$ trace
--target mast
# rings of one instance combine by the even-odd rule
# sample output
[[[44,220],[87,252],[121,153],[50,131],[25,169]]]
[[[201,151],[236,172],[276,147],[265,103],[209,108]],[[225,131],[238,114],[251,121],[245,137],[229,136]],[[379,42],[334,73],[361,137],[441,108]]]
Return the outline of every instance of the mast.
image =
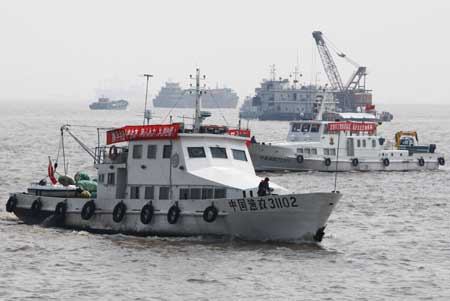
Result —
[[[200,85],[200,81],[206,79],[205,75],[201,76],[199,67],[196,69],[195,82],[196,80],[195,87],[195,91],[196,95],[195,102],[195,108],[194,127],[193,129],[195,134],[199,132],[202,120],[202,117],[200,109],[201,101],[201,97],[204,92],[201,88]],[[191,80],[193,77],[191,74],[190,76]]]
[[[146,77],[146,91],[145,98],[144,115],[144,119],[143,124],[144,126],[147,122],[147,126],[149,123],[149,116],[147,112],[148,94],[149,78],[154,76],[150,74],[145,74],[142,76]]]

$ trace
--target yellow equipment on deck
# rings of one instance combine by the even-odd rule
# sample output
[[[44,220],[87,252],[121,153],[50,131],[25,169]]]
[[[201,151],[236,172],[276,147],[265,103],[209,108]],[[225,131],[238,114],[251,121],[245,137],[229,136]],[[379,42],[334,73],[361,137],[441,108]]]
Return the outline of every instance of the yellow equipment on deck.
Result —
[[[418,143],[418,135],[416,131],[400,131],[395,134],[395,146],[398,148],[400,145],[400,138],[403,136],[411,136],[415,138]]]

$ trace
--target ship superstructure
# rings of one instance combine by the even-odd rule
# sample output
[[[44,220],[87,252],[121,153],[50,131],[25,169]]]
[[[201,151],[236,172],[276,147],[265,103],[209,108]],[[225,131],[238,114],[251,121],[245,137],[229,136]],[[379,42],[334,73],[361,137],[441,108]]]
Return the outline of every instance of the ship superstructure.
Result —
[[[188,89],[183,89],[179,83],[175,82],[166,82],[157,95],[153,100],[153,106],[157,107],[174,108],[172,107],[183,108],[195,108],[195,95]],[[205,108],[235,108],[238,102],[239,98],[235,91],[229,88],[221,88],[217,87],[215,88],[211,88],[205,89],[205,94],[202,95],[201,106]]]

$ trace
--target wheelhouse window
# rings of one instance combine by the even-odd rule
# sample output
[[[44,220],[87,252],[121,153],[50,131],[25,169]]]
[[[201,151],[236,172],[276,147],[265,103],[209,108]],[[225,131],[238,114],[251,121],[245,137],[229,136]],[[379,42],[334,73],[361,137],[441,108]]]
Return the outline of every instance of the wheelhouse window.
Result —
[[[320,124],[312,124],[311,127],[310,132],[313,133],[317,133],[319,132]]]
[[[226,189],[224,188],[216,188],[214,191],[214,198],[217,199],[226,198]]]
[[[210,147],[211,154],[213,158],[221,158],[226,159],[228,158],[227,155],[226,149],[222,147]]]
[[[307,123],[306,123],[302,125],[301,131],[305,133],[305,132],[309,132],[310,131],[310,127],[311,125]]]
[[[98,178],[98,182],[100,183],[104,183],[105,175],[106,174],[99,174]]]
[[[233,157],[236,160],[247,161],[247,159],[245,151],[241,150],[232,149]]]
[[[115,173],[108,173],[107,182],[108,185],[114,185],[115,183]]]
[[[160,187],[159,192],[159,199],[162,200],[168,200],[169,198],[169,187],[165,186],[161,186],[163,187]]]
[[[140,159],[142,158],[142,154],[143,146],[141,145],[136,144],[132,146],[134,147],[133,148],[132,155],[133,159]]]
[[[130,199],[139,199],[140,197],[140,187],[138,186],[131,186],[130,189]]]
[[[188,147],[187,150],[188,150],[188,154],[190,158],[205,158],[206,156],[205,152],[204,147]]]
[[[291,131],[294,132],[300,132],[301,130],[301,128],[302,124],[300,123],[293,123],[292,126]]]
[[[376,146],[376,141],[374,138],[372,141],[372,147],[375,148]]]
[[[213,197],[213,189],[211,188],[203,188],[202,191],[202,199],[212,199]]]
[[[191,188],[190,191],[190,198],[193,199],[201,199],[201,188]]]
[[[145,189],[145,199],[153,200],[154,198],[154,187],[152,186],[146,186]]]
[[[163,158],[167,158],[166,159],[171,157],[172,151],[172,145],[164,145],[163,150]]]
[[[148,145],[147,150],[147,158],[150,159],[156,159],[157,149],[157,145]]]
[[[181,200],[185,200],[190,199],[189,189],[187,188],[180,188],[179,191],[179,199]]]
[[[366,139],[362,140],[362,147],[364,147],[365,149],[366,145],[366,140],[364,140]]]
[[[361,147],[361,142],[358,138],[357,142],[357,146],[358,148]]]

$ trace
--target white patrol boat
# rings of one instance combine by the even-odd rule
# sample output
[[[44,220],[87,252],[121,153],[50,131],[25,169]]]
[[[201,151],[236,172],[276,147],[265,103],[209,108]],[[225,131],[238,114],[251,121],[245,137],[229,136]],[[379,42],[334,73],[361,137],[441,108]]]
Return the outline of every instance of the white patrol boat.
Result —
[[[436,144],[424,145],[417,145],[418,141],[417,133],[413,131],[407,132],[398,132],[395,136],[395,141],[388,141],[377,134],[377,127],[379,123],[370,121],[370,114],[360,113],[340,113],[349,120],[334,122],[330,121],[318,120],[291,122],[286,142],[269,144],[263,143],[252,143],[249,147],[250,154],[256,171],[276,171],[280,170],[303,171],[397,171],[424,170],[434,170],[445,164],[444,156],[435,152]]]
[[[214,126],[203,126],[199,104],[200,96],[199,81],[200,75],[197,69],[197,101],[194,127],[186,128],[180,123],[153,125],[130,126],[109,130],[106,134],[106,145],[97,147],[92,154],[98,174],[98,186],[95,198],[82,191],[77,195],[60,196],[48,195],[45,189],[40,190],[35,186],[28,192],[15,192],[10,195],[6,208],[28,224],[42,224],[101,233],[121,233],[137,235],[183,236],[196,235],[214,235],[252,240],[273,241],[321,241],[328,218],[341,197],[340,192],[303,193],[291,193],[276,184],[271,184],[271,194],[259,197],[257,193],[261,178],[256,176],[253,164],[247,148],[248,138],[239,136],[246,132]],[[61,129],[73,136],[67,125]]]

